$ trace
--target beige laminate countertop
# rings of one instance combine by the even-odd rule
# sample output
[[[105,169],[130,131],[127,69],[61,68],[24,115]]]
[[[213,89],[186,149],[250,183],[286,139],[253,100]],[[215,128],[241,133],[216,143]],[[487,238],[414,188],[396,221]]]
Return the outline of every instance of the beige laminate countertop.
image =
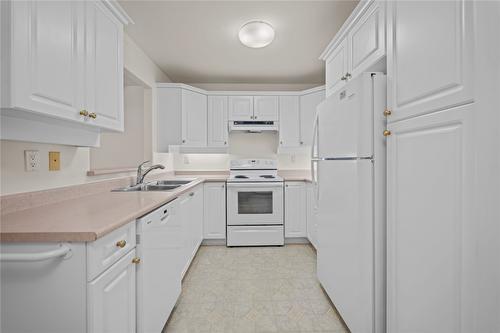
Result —
[[[0,228],[0,242],[86,242],[93,241],[173,200],[198,185],[206,181],[226,181],[228,174],[206,174],[185,172],[180,174],[176,174],[177,178],[195,178],[194,181],[173,191],[165,192],[115,192],[107,191],[17,211],[1,215]],[[280,171],[281,176],[287,181],[307,181],[311,178],[308,172],[296,170]]]

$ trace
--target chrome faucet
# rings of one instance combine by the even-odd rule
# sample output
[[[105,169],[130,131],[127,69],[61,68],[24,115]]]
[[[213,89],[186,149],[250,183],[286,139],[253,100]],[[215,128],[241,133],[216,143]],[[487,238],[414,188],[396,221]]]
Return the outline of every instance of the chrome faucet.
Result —
[[[153,165],[148,168],[147,170],[143,172],[143,166],[148,163],[150,163],[150,161],[145,161],[138,166],[137,173],[136,185],[138,185],[142,184],[146,175],[153,170],[158,169],[165,169],[165,166],[160,164]]]

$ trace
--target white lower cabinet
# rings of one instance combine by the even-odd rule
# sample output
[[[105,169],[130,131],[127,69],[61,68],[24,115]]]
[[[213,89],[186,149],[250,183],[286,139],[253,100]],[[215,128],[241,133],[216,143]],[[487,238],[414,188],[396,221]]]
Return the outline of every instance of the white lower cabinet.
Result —
[[[182,252],[182,277],[186,273],[201,243],[203,236],[203,186],[199,186],[189,192],[179,197],[179,212],[183,227],[183,242],[184,244]]]
[[[136,326],[136,265],[132,261],[135,256],[135,250],[132,250],[126,255],[98,277],[88,284],[88,332],[93,332],[97,333],[106,332],[135,332]]]
[[[317,214],[318,214],[317,204],[314,191],[315,191],[314,184],[310,183],[306,185],[307,199],[307,236],[311,244],[317,249],[318,241],[318,236],[317,232],[318,228],[318,223],[317,225],[318,218]]]
[[[226,186],[225,182],[209,182],[204,184],[204,208],[203,239],[226,239]]]
[[[285,182],[285,237],[289,238],[300,237],[307,237],[307,233],[306,194],[306,186],[305,182]]]
[[[473,300],[477,291],[477,244],[481,243],[477,236],[479,231],[474,212],[475,145],[474,118],[477,114],[474,104],[462,106],[389,124],[388,128],[391,132],[387,142],[387,310],[387,332],[476,332]]]

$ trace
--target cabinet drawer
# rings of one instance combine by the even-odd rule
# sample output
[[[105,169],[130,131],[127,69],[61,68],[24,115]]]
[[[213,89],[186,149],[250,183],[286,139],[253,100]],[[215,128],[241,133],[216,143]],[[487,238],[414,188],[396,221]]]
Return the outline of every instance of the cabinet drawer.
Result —
[[[95,242],[87,243],[87,268],[88,266],[87,277],[88,281],[93,279],[102,272],[109,267],[136,246],[136,235],[135,222],[131,222],[124,226],[97,240]]]

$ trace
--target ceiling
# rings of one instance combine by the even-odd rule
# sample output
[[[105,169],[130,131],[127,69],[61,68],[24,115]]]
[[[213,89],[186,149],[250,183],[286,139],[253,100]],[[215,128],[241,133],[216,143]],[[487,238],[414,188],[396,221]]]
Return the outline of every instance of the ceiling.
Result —
[[[358,1],[149,1],[143,0],[137,1],[123,0],[119,2],[136,23],[125,28],[127,33],[174,82],[191,83],[279,83],[283,84],[304,83],[324,84],[324,64],[318,57],[349,15]],[[260,49],[253,49],[246,47],[240,43],[237,36],[240,26],[253,19],[265,20],[275,28],[275,40],[267,47]]]

